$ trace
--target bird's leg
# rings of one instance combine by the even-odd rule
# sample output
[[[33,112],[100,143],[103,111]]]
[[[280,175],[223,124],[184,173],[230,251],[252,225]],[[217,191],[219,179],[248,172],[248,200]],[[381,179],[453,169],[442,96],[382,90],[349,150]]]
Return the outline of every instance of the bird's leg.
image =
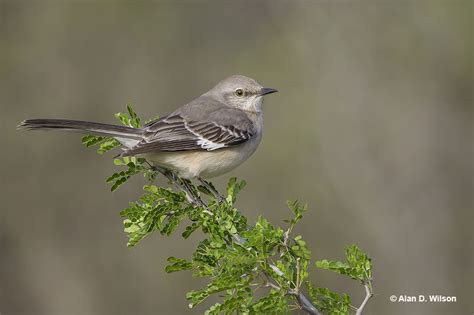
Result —
[[[181,178],[178,177],[178,184],[181,188],[187,195],[189,199],[191,199],[189,202],[195,206],[203,208],[203,212],[204,212],[210,215],[214,215],[209,209],[208,207],[200,197],[198,194],[191,185],[193,184],[189,181],[189,180]]]
[[[189,180],[181,178],[178,178],[178,182],[181,187],[182,187],[184,191],[190,195],[192,202],[193,202],[199,206],[204,207],[205,209],[206,205],[197,194],[193,187],[192,188],[191,183]]]
[[[190,192],[188,188],[184,186],[184,185],[180,187],[179,184],[178,186],[177,184],[178,188],[182,188],[180,189],[185,192],[186,198],[188,202],[192,204],[195,203],[195,199],[193,198],[193,194]]]
[[[155,166],[151,164],[146,160],[145,159],[145,163],[149,166],[151,170],[155,171],[159,171],[157,166]]]
[[[175,173],[169,169],[158,166],[151,166],[153,170],[160,172],[163,175],[172,183],[176,186],[177,189],[185,192],[188,202],[197,206],[207,209],[207,206],[202,200],[195,192],[193,188],[190,184],[189,180],[181,178]],[[213,214],[207,210],[210,214]]]
[[[225,198],[221,195],[219,193],[212,184],[200,177],[196,178],[201,182],[201,184],[211,192],[218,201],[219,203],[223,203],[225,200]]]
[[[191,192],[188,186],[184,185],[181,185],[181,184],[178,178],[175,173],[163,167],[152,165],[147,162],[147,163],[153,170],[158,172],[165,176],[170,182],[171,183],[175,185],[178,190],[180,190],[184,191],[186,195],[186,199],[187,199],[189,203],[194,203],[195,201]]]

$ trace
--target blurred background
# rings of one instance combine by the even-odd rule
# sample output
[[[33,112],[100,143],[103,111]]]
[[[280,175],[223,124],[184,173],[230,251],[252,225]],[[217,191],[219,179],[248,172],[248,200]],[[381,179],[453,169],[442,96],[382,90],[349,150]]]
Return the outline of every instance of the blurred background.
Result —
[[[189,258],[201,236],[198,232],[188,241],[182,239],[179,232],[169,238],[153,235],[135,248],[127,249],[119,211],[140,195],[144,180],[139,177],[112,194],[104,179],[114,171],[113,152],[101,157],[82,146],[78,134],[17,132],[15,125],[25,118],[50,117],[115,122],[113,114],[130,102],[144,119],[164,114],[196,97],[230,74],[243,74],[254,78],[264,85],[278,88],[280,93],[265,98],[265,135],[258,151],[243,166],[215,181],[222,190],[230,175],[248,180],[248,187],[241,193],[238,207],[252,220],[261,214],[279,226],[290,214],[284,202],[296,198],[309,204],[309,210],[296,232],[303,235],[316,259],[342,259],[345,246],[355,242],[374,259],[376,296],[366,308],[366,314],[473,314],[473,226],[473,98],[473,2],[469,0],[431,1],[50,1],[0,0],[0,142],[3,154],[0,169],[0,314],[201,314],[209,303],[189,311],[184,293],[204,284],[187,272],[168,275],[164,271],[167,256]],[[313,267],[311,271],[313,283],[350,294],[357,305],[363,300],[364,289],[355,282]],[[391,303],[388,296],[393,295],[441,294],[457,297],[457,303]]]

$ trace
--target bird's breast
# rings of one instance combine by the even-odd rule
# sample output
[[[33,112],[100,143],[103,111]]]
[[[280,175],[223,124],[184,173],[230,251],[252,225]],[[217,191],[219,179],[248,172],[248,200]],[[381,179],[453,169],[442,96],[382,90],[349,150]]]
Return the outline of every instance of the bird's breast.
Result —
[[[145,157],[150,161],[155,164],[173,169],[179,172],[182,177],[187,178],[201,177],[210,178],[223,174],[230,171],[241,164],[251,156],[257,148],[261,140],[262,136],[262,132],[257,132],[254,136],[244,143],[231,147],[210,151],[192,151],[164,152],[149,154]]]
[[[255,128],[255,134],[248,140],[241,144],[211,151],[200,150],[196,151],[162,152],[148,154],[144,157],[154,164],[177,170],[181,177],[188,178],[200,177],[209,178],[216,177],[232,170],[244,162],[254,153],[261,141],[263,132],[263,114],[260,112],[255,112],[247,116],[253,121]]]

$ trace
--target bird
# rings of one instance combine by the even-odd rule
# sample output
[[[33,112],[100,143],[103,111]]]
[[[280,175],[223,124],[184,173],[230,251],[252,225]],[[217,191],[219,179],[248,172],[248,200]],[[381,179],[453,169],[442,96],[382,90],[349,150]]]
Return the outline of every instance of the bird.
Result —
[[[263,118],[262,105],[264,96],[277,92],[277,89],[262,86],[254,79],[241,75],[232,75],[217,83],[213,88],[167,115],[148,123],[141,128],[137,128],[86,121],[63,119],[26,119],[18,125],[18,129],[35,130],[49,130],[70,131],[101,136],[113,137],[121,143],[123,152],[119,155],[124,157],[131,156],[140,157],[155,166],[173,170],[181,177],[187,179],[209,179],[226,173],[234,169],[248,159],[256,150],[262,138],[263,130]]]

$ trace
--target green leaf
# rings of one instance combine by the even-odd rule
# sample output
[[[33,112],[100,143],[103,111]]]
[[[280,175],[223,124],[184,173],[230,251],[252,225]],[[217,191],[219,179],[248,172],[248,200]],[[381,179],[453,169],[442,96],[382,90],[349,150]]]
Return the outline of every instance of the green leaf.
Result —
[[[197,188],[198,191],[204,194],[209,196],[213,196],[212,192],[210,192],[208,188],[202,185],[198,185]]]
[[[131,104],[127,104],[127,113],[121,113],[119,112],[115,114],[115,118],[116,118],[124,125],[128,127],[136,128],[140,128],[141,126],[140,119],[133,109]]]
[[[108,138],[101,143],[100,144],[98,150],[97,148],[97,153],[102,154],[115,148],[121,145],[121,143],[117,140],[113,138]]]
[[[106,182],[109,183],[117,179],[118,178],[122,177],[125,173],[126,172],[116,172],[106,179]]]
[[[323,269],[330,270],[336,272],[340,274],[347,275],[349,272],[350,266],[346,263],[338,261],[331,261],[324,259],[325,260],[316,261],[316,267]]]
[[[285,314],[289,312],[288,306],[288,302],[286,298],[286,292],[281,290],[271,289],[267,296],[264,297],[255,302],[251,307],[252,311],[256,314]]]
[[[187,213],[194,210],[194,208],[185,203],[186,200],[182,193],[176,193],[171,190],[152,185],[144,185],[145,194],[136,202],[130,203],[129,207],[121,211],[121,216],[125,218],[124,223],[124,229],[129,237],[129,246],[133,246],[157,229],[161,234],[168,235],[172,233],[183,219]]]
[[[191,225],[186,227],[184,232],[182,234],[183,238],[187,239],[194,231],[200,227],[200,224],[198,223],[194,223]]]
[[[259,216],[256,223],[254,228],[249,230],[242,233],[242,235],[247,241],[245,245],[248,249],[250,247],[254,248],[261,259],[265,259],[275,254],[276,249],[281,243],[284,233],[282,229],[273,227],[267,220],[260,216]]]
[[[305,282],[306,286],[313,303],[318,309],[326,314],[335,315],[345,315],[349,314],[351,303],[350,297],[346,294],[339,294],[334,292],[327,288],[314,288],[310,282]]]
[[[330,270],[340,274],[349,276],[353,279],[361,281],[362,283],[366,283],[371,280],[372,272],[372,266],[371,259],[365,254],[355,245],[351,245],[346,248],[346,256],[347,262],[324,260],[316,261],[316,265],[318,268]]]
[[[307,205],[301,206],[298,200],[293,200],[295,201],[287,201],[288,208],[294,213],[294,218],[289,221],[292,226],[293,226],[299,222],[302,218],[304,211],[305,213],[307,209]]]
[[[127,113],[123,113],[119,112],[115,114],[115,117],[124,125],[130,127],[136,128],[140,128],[141,126],[140,119],[136,113],[133,109],[131,104],[126,105],[127,109]]]
[[[132,127],[136,128],[140,128],[141,126],[140,119],[137,115],[133,109],[131,104],[127,104],[127,110],[130,118],[129,121],[129,125]]]
[[[372,263],[370,258],[364,253],[354,244],[347,247],[346,250],[346,258],[348,263],[351,267],[349,276],[355,279],[359,280],[364,283],[370,281],[372,276]]]
[[[295,256],[308,260],[311,258],[311,253],[307,246],[305,241],[304,241],[300,235],[294,238],[294,245],[291,246],[291,249]]]
[[[115,165],[119,166],[124,165],[124,162],[120,159],[117,158],[113,160],[114,164]]]
[[[232,205],[235,203],[238,193],[246,186],[246,182],[243,180],[239,182],[237,182],[237,178],[233,177],[229,180],[227,188],[227,197],[226,199],[229,204]]]
[[[165,267],[165,272],[170,273],[184,270],[188,270],[192,269],[193,265],[192,263],[186,260],[173,257],[169,257],[167,260],[170,264]]]
[[[116,118],[124,125],[128,127],[131,125],[129,123],[129,119],[128,115],[120,112],[114,114],[115,118]]]
[[[213,278],[211,282],[204,289],[198,290],[194,290],[187,293],[186,298],[190,301],[189,305],[191,308],[199,304],[203,301],[208,297],[213,294],[230,290],[234,290],[239,293],[241,298],[244,298],[246,294],[251,292],[250,288],[248,287],[251,280],[251,277],[242,277],[242,274],[239,272],[231,272],[228,268],[225,272],[219,273],[219,275]]]
[[[104,137],[89,135],[85,135],[87,136],[83,136],[81,140],[82,140],[82,142],[86,147],[90,147],[95,145],[99,143],[103,140],[104,140]]]
[[[144,191],[154,194],[158,194],[159,192],[159,188],[157,186],[153,185],[144,185],[143,188]]]
[[[130,157],[125,157],[121,159],[115,159],[113,164],[127,166],[127,170],[114,173],[109,177],[106,180],[107,183],[112,183],[111,192],[116,190],[127,181],[130,177],[139,173],[147,170],[139,160],[133,157],[129,158]]]

